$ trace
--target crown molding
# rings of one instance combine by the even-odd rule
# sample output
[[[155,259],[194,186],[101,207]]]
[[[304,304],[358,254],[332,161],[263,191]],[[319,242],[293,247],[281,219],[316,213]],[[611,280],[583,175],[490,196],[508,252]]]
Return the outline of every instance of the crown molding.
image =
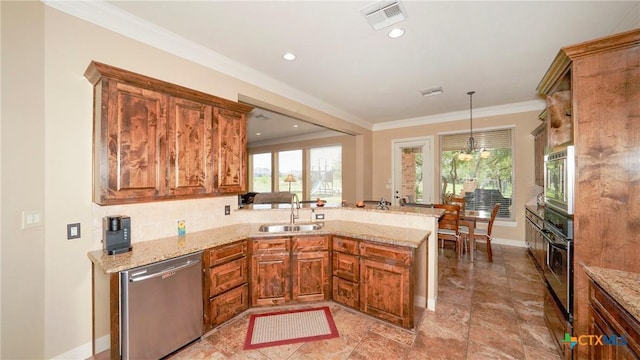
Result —
[[[214,51],[113,6],[102,0],[84,1],[40,0],[47,6],[124,36],[219,72],[324,112],[369,130],[374,126],[370,123],[322,101],[254,69],[239,63]]]
[[[468,119],[469,114],[468,110],[453,112],[393,121],[374,124],[373,131],[387,130],[401,128],[439,123],[462,120]],[[474,118],[495,116],[508,114],[512,114],[531,111],[538,111],[546,108],[546,103],[543,99],[530,101],[473,109]]]

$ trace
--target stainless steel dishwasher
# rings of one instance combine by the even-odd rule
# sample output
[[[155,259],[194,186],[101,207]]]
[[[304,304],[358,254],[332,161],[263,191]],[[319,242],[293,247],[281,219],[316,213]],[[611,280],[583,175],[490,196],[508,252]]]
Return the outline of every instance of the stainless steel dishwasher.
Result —
[[[158,359],[201,337],[203,329],[202,271],[201,261],[202,251],[172,259],[120,272],[121,300],[120,306],[121,312],[121,359]]]

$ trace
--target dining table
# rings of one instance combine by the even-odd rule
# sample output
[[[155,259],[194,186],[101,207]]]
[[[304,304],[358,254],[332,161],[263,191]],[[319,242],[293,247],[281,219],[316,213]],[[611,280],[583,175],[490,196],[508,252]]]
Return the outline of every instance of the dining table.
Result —
[[[475,242],[474,233],[476,226],[478,222],[484,222],[488,223],[491,218],[491,211],[477,210],[467,210],[460,212],[459,226],[467,226],[469,230],[469,242],[470,254],[471,262],[474,262],[475,256],[474,258]]]

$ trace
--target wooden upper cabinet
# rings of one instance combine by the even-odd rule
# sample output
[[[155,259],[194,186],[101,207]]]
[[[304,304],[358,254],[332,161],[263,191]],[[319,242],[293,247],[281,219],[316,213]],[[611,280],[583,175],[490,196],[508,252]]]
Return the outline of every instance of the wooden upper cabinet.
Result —
[[[219,193],[238,193],[246,191],[247,158],[246,149],[247,144],[246,129],[246,115],[239,112],[216,108],[214,112],[215,121],[214,158],[217,159],[215,179],[215,185]]]
[[[94,202],[103,205],[142,202],[180,198],[211,196],[218,194],[238,193],[246,190],[246,114],[253,108],[232,101],[96,62],[91,62],[84,75],[94,86]]]
[[[534,150],[535,184],[540,186],[544,186],[544,157],[547,145],[546,126],[544,123],[535,129],[532,133],[534,137]],[[546,111],[545,116],[546,118]]]
[[[168,124],[169,173],[169,186],[171,195],[186,195],[209,194],[213,193],[214,186],[213,175],[214,156],[213,147],[213,107],[199,102],[176,98],[171,98],[170,105],[170,114]]]
[[[117,202],[135,198],[142,199],[152,199],[165,191],[165,177],[162,173],[162,164],[166,157],[162,150],[165,146],[165,133],[167,105],[167,96],[161,93],[128,85],[115,80],[105,79],[96,89],[96,116],[100,116],[94,127],[95,134],[94,163],[94,199],[98,202]]]

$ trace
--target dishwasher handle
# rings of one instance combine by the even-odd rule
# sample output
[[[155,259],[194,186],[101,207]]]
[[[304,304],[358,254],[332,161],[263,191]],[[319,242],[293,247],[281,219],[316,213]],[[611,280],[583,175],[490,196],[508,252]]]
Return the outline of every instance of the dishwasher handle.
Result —
[[[129,282],[137,282],[146,280],[158,277],[169,275],[178,271],[182,270],[200,263],[200,260],[191,260],[191,259],[178,266],[172,266],[168,268],[164,269],[160,271],[144,275],[140,273],[133,274],[129,279]]]

